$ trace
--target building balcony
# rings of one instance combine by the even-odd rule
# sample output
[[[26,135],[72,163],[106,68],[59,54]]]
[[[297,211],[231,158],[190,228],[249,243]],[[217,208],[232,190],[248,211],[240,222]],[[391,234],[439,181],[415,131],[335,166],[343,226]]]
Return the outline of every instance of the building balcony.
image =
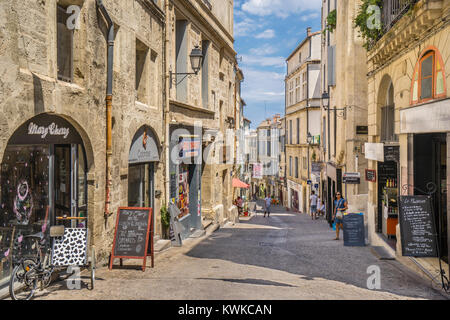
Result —
[[[384,0],[383,4],[381,22],[382,20],[382,36],[371,45],[368,54],[369,61],[372,62],[371,69],[376,69],[389,61],[395,56],[407,48],[413,43],[421,40],[429,31],[442,22],[442,17],[449,13],[450,7],[445,0]]]
[[[395,24],[398,21],[420,0],[384,0],[383,3],[382,14],[382,18],[383,30],[385,33],[391,29]]]

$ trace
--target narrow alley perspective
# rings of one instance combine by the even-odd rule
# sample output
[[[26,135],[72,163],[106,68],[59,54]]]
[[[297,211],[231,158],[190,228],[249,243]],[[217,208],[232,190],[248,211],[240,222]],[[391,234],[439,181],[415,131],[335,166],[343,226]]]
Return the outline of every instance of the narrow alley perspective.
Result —
[[[65,281],[55,283],[46,290],[36,294],[36,299],[97,299],[194,300],[292,300],[305,299],[309,300],[324,299],[338,300],[357,299],[445,299],[444,295],[433,289],[430,284],[394,260],[381,260],[367,247],[344,247],[342,240],[334,241],[335,233],[324,219],[312,220],[309,215],[289,212],[278,206],[273,209],[269,217],[264,217],[261,200],[255,215],[250,219],[234,225],[229,224],[222,228],[199,239],[190,239],[183,248],[173,248],[157,255],[155,269],[146,269],[145,273],[139,270],[139,265],[109,270],[105,267],[97,270],[96,290],[87,290],[88,280],[83,281],[83,290],[66,290]],[[381,289],[369,290],[367,283],[370,276],[367,271],[370,266],[378,266],[380,270]]]

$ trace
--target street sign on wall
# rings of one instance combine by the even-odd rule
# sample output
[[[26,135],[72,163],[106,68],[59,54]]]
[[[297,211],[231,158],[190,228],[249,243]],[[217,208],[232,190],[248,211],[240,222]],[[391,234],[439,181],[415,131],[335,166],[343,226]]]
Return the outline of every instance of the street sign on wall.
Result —
[[[344,173],[343,176],[343,183],[346,184],[360,184],[360,176],[361,176],[359,172],[357,173]]]
[[[376,182],[377,180],[376,174],[376,170],[366,169],[365,172],[365,177],[366,181],[371,182]]]

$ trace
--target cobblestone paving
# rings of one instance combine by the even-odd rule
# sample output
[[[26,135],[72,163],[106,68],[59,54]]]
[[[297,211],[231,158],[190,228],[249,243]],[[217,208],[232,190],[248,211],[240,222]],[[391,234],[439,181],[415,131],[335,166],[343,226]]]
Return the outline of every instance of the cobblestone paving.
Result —
[[[181,300],[212,299],[222,300],[275,299],[291,300],[308,299],[445,299],[444,295],[431,288],[430,284],[396,261],[377,260],[368,247],[344,247],[342,241],[334,241],[335,233],[324,220],[312,221],[310,217],[303,214],[288,212],[277,206],[269,218],[264,218],[261,213],[249,220],[233,226],[229,225],[213,233],[198,239],[188,239],[182,248],[172,248],[157,255],[154,269],[149,268],[144,272],[137,270],[139,261],[125,261],[126,268],[116,268],[110,271],[105,267],[98,269],[97,274],[96,289],[91,291],[86,288],[89,283],[88,274],[83,274],[83,285],[81,290],[68,290],[65,282],[61,281],[54,284],[46,290],[37,293],[36,299],[143,299],[162,300],[177,299]],[[381,271],[381,290],[367,290],[367,267],[377,264]]]

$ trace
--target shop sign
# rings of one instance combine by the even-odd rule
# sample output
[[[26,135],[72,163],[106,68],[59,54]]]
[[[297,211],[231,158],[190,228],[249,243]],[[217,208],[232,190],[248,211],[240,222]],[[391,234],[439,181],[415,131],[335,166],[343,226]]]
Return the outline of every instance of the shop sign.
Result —
[[[152,222],[153,208],[133,208],[121,207],[118,210],[113,244],[109,268],[111,270],[113,266],[114,259],[118,258],[123,259],[142,259],[143,261],[142,269],[145,271],[147,255],[152,257],[152,267],[154,262],[153,245],[153,226]]]
[[[365,172],[365,177],[366,181],[371,182],[376,182],[377,180],[376,174],[376,170],[366,169]]]
[[[384,156],[384,144],[382,143],[365,143],[365,158],[369,160],[373,160],[383,162],[385,161]]]
[[[363,135],[367,135],[368,133],[368,126],[356,126],[356,134]]]
[[[384,146],[384,161],[394,161],[398,162],[400,159],[400,151],[399,146]]]
[[[152,162],[159,162],[159,153],[157,145],[156,140],[150,128],[142,127],[136,134],[133,140],[129,155],[129,163],[134,164]]]
[[[26,144],[82,144],[82,139],[73,126],[66,120],[58,116],[46,114],[41,114],[29,120],[17,129],[9,141],[9,144],[13,145]]]
[[[312,166],[311,166],[313,174],[314,173],[320,173],[322,169],[322,163],[320,162],[312,162]]]
[[[361,176],[359,172],[357,173],[344,173],[343,176],[343,183],[346,184],[360,184],[360,176]]]
[[[253,165],[253,178],[256,179],[262,179],[262,165],[261,163],[257,163]]]
[[[437,257],[437,246],[436,227],[434,223],[434,215],[432,207],[432,198],[428,196],[415,195],[417,196],[401,196],[399,206],[399,219],[402,247],[402,256],[419,257]]]
[[[194,138],[180,138],[180,140],[179,144],[180,150],[179,155],[181,159],[183,159],[197,157],[200,155],[201,141],[200,139]]]

